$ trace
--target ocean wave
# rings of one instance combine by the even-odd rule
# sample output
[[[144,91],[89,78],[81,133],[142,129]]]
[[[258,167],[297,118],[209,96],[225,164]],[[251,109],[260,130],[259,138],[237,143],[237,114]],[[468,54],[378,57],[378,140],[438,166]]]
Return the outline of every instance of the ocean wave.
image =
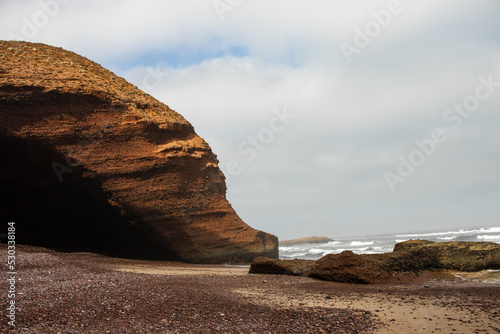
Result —
[[[350,244],[350,246],[369,246],[374,244],[376,242],[374,241],[366,241],[368,242],[362,241],[352,241]]]
[[[389,245],[391,246],[382,246],[370,247],[370,251],[371,250],[375,253],[379,253],[392,252],[393,248],[394,248],[393,245]]]
[[[477,236],[477,239],[484,240],[500,240],[500,235],[481,235]]]
[[[449,237],[442,237],[436,238],[439,240],[452,240],[456,239],[456,236],[451,236]]]
[[[451,235],[472,234],[476,234],[481,233],[481,234],[488,233],[495,233],[500,232],[500,227],[487,227],[489,228],[469,229],[461,229],[457,231],[439,232],[428,233],[414,234],[408,234],[396,235],[396,237],[430,237],[434,236]]]
[[[287,254],[280,253],[280,257],[287,258],[302,258],[309,254],[307,253],[285,253]]]
[[[327,252],[327,250],[321,249],[313,248],[308,251],[311,254],[322,254]]]
[[[490,227],[488,228],[478,228],[464,229],[447,232],[427,233],[404,235],[390,235],[379,237],[361,237],[349,239],[342,239],[320,244],[305,244],[282,247],[279,247],[280,258],[285,259],[290,259],[299,258],[303,259],[316,260],[327,254],[338,254],[346,250],[350,250],[357,254],[373,254],[388,253],[392,252],[395,244],[413,239],[424,239],[441,242],[446,241],[486,241],[500,243],[500,227]]]

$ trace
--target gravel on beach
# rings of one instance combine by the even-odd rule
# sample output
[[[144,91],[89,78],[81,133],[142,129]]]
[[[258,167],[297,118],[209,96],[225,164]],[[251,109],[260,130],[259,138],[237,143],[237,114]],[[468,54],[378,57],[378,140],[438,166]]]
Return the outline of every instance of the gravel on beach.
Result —
[[[438,281],[424,287],[422,282],[402,283],[398,286],[382,285],[359,286],[318,281],[303,277],[264,275],[235,274],[191,274],[179,275],[147,274],[115,270],[121,265],[130,265],[130,260],[112,258],[90,253],[60,253],[37,247],[17,246],[16,327],[9,326],[7,317],[3,316],[0,323],[0,333],[76,333],[259,333],[384,333],[392,324],[378,313],[390,311],[356,307],[356,302],[348,307],[334,307],[333,301],[361,300],[365,297],[394,298],[400,303],[415,303],[435,299],[436,295],[446,296],[442,301],[458,309],[471,310],[477,314],[471,319],[480,319],[483,324],[468,323],[472,333],[480,333],[481,326],[489,333],[500,332],[498,300],[500,296],[500,287],[491,285],[442,284]],[[5,311],[10,300],[7,295],[9,284],[6,279],[1,279],[0,284],[0,303]],[[7,253],[5,245],[0,246],[1,261],[6,263]],[[148,266],[152,261],[144,261]]]

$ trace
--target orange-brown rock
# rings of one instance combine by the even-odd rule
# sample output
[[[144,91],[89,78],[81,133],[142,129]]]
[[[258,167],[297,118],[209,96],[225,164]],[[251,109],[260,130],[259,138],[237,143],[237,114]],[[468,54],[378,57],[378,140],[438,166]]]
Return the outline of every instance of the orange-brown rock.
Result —
[[[140,257],[173,258],[202,263],[233,262],[250,262],[257,256],[278,257],[277,238],[247,225],[239,218],[225,198],[226,188],[224,176],[218,167],[218,160],[207,143],[196,134],[191,124],[175,111],[90,60],[62,49],[40,44],[0,41],[0,181],[1,221],[16,221],[18,242],[53,247],[92,249]]]

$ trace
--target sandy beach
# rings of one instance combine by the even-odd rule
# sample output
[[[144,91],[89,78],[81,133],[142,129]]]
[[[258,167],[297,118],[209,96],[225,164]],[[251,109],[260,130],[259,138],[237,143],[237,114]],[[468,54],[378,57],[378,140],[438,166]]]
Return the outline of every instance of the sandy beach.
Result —
[[[16,327],[9,326],[4,311],[0,326],[0,333],[217,333],[500,333],[500,285],[496,284],[468,281],[448,275],[425,274],[413,281],[387,284],[355,285],[326,282],[304,277],[268,275],[248,275],[248,266],[210,265],[195,265],[173,262],[143,261],[113,258],[91,253],[60,253],[37,247],[17,246],[18,270],[16,288]],[[6,310],[9,300],[6,292],[0,295],[2,310]],[[0,283],[0,290],[8,291],[8,282],[4,278]],[[6,248],[3,244],[0,250],[2,261],[6,260]]]

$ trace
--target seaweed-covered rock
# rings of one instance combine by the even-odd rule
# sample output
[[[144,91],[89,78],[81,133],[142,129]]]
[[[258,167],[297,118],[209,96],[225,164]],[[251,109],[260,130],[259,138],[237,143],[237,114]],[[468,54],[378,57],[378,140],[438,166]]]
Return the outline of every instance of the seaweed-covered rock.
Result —
[[[488,269],[500,269],[500,245],[492,242],[461,242],[457,241],[445,242],[433,242],[425,240],[410,240],[395,245],[394,252],[402,254],[398,258],[399,263],[404,263],[410,267],[421,270],[424,269],[442,269],[466,271],[478,271]]]

